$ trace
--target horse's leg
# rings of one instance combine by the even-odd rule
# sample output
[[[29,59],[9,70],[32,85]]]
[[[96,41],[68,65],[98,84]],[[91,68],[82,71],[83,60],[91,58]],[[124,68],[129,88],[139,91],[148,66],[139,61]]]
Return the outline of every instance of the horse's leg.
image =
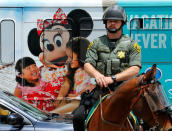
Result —
[[[145,99],[143,98],[145,97],[140,97],[140,98],[135,105],[134,105],[132,110],[136,116],[140,119],[142,118],[144,122],[148,123],[149,121],[153,119],[152,116],[152,112],[151,112],[147,103]]]
[[[172,131],[172,124],[170,120],[168,119],[165,124],[163,128],[168,131]]]
[[[168,115],[166,114],[162,114],[158,116],[157,115],[157,119],[159,123],[160,127],[162,127],[164,131],[172,131],[172,124],[170,119]]]

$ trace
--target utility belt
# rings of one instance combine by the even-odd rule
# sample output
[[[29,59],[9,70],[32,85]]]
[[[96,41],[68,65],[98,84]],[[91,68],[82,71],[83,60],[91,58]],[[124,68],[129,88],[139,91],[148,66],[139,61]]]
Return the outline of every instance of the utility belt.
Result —
[[[85,115],[87,116],[90,110],[97,101],[99,100],[101,94],[101,96],[103,96],[110,93],[109,91],[115,91],[116,89],[115,90],[115,86],[116,85],[112,84],[107,87],[109,88],[105,87],[107,88],[102,88],[97,85],[96,88],[94,88],[91,92],[88,90],[87,89],[85,93],[84,91],[81,95],[81,99],[80,106],[83,105],[85,108]],[[119,86],[120,83],[121,85],[121,82],[117,84]]]
[[[99,99],[99,95],[103,95],[103,91],[99,89],[101,88],[99,86],[95,86],[97,87],[95,88],[90,92],[88,89],[87,91],[82,93],[81,96],[81,100],[80,105],[84,105],[86,109],[90,109],[97,101]]]

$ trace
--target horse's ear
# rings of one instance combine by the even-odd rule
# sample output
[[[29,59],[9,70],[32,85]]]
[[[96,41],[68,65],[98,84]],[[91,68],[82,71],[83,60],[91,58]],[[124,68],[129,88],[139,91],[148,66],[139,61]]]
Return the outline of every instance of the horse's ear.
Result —
[[[147,72],[144,76],[144,80],[146,81],[150,81],[154,79],[156,74],[156,64],[154,64],[149,72]]]
[[[156,64],[153,64],[152,69],[151,67],[152,73],[152,77],[155,77],[156,73]]]

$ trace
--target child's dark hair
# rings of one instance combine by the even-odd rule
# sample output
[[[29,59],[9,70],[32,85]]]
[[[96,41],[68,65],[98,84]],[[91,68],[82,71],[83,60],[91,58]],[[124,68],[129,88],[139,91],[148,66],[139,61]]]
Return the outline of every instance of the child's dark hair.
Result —
[[[19,77],[19,76],[17,75],[22,74],[22,69],[27,68],[25,67],[29,66],[33,64],[36,64],[34,60],[32,58],[28,57],[24,57],[20,59],[19,59],[16,64],[15,67],[16,73],[17,73],[16,77],[16,81],[22,86],[32,86],[33,88],[34,84],[33,83],[29,83],[28,81],[24,79]]]
[[[73,38],[67,43],[66,48],[70,48],[72,51],[72,52],[76,53],[78,58],[80,67],[83,68],[85,62],[87,49],[90,43],[89,40],[83,37],[75,37]],[[77,69],[78,68],[74,68],[74,69],[69,66],[68,68],[68,72],[67,76],[70,81],[70,87],[71,85],[70,89],[72,89],[74,85],[74,76],[75,72]]]
[[[79,64],[82,68],[84,65],[84,64],[86,56],[87,49],[90,43],[89,40],[83,37],[75,37],[73,38],[67,43],[66,48],[70,48],[72,51],[72,52],[76,53],[79,61]]]

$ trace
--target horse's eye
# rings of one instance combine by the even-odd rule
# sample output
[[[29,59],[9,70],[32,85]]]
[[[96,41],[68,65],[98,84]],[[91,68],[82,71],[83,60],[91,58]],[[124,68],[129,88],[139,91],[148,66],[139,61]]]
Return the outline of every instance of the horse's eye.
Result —
[[[62,37],[60,35],[56,35],[54,38],[54,43],[59,47],[61,47],[62,43]]]

